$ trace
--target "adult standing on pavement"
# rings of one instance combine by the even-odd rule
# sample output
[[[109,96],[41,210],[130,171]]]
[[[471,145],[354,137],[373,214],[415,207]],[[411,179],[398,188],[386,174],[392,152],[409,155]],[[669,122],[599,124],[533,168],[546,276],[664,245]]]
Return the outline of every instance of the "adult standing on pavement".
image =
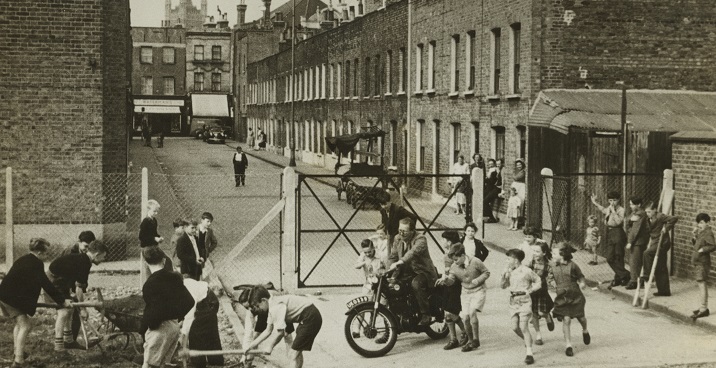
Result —
[[[385,193],[380,199],[380,205],[381,223],[383,224],[388,235],[389,246],[393,244],[393,240],[399,231],[399,221],[405,218],[410,218],[414,230],[417,219],[417,217],[412,213],[404,208],[391,202],[389,193]]]
[[[485,163],[483,158],[480,153],[475,153],[472,158],[474,163],[470,164],[470,171],[471,173],[472,169],[477,168],[484,169],[485,167]]]
[[[626,288],[628,290],[633,290],[637,288],[637,284],[643,265],[643,254],[650,241],[649,230],[646,224],[647,222],[646,215],[642,207],[643,203],[641,198],[637,197],[632,197],[629,201],[631,212],[627,225],[628,232],[626,249],[629,253],[629,262],[631,274],[630,281]],[[644,272],[648,274],[650,270]]]
[[[266,146],[266,135],[260,127],[258,130],[257,136],[258,146],[258,150],[265,150]]]
[[[513,181],[510,188],[514,188],[517,192],[517,195],[520,199],[522,203],[525,203],[526,193],[526,186],[525,182],[526,178],[526,170],[524,160],[520,158],[515,161],[515,166],[513,174]],[[525,205],[521,205],[518,218],[518,223],[523,223]]]
[[[142,135],[144,139],[145,143],[145,146],[151,147],[151,125],[149,122],[148,116],[145,112],[145,108],[143,106],[141,110],[142,111],[140,119],[141,119]]]
[[[614,272],[614,278],[610,285],[612,287],[624,285],[628,285],[630,278],[630,273],[624,268],[624,251],[627,240],[623,225],[625,217],[625,209],[619,203],[621,194],[615,191],[610,191],[607,196],[609,205],[605,207],[596,202],[596,195],[592,194],[591,199],[592,203],[605,215],[605,224],[607,225],[606,248],[606,252],[605,256],[609,265]]]
[[[659,212],[654,202],[648,202],[645,206],[645,210],[647,217],[647,225],[649,230],[650,240],[648,249],[644,253],[644,266],[645,274],[651,271],[654,260],[657,254],[657,247],[659,248],[654,277],[656,281],[657,291],[653,296],[671,296],[670,283],[667,265],[667,254],[671,244],[668,232],[672,230],[678,218],[674,216],[670,216]],[[661,246],[658,245],[661,238]]]
[[[457,207],[455,211],[456,214],[461,214],[466,212],[466,193],[468,190],[469,184],[469,180],[466,180],[462,177],[456,177],[451,178],[451,185],[455,186]],[[452,172],[453,175],[470,175],[470,170],[469,165],[465,161],[463,155],[460,155],[457,162],[453,165]]]
[[[486,176],[484,187],[483,216],[486,220],[487,223],[495,223],[499,220],[494,216],[492,208],[492,203],[498,198],[499,190],[497,186],[498,176],[495,161],[494,159],[488,159],[487,163]]]
[[[248,162],[246,154],[242,150],[242,146],[237,146],[236,151],[233,156],[232,160],[234,169],[235,177],[235,186],[239,187],[240,185],[245,186],[245,171],[248,166]]]
[[[708,288],[707,281],[711,264],[710,253],[716,250],[716,241],[712,230],[709,224],[711,220],[710,216],[705,213],[699,213],[696,217],[696,227],[693,231],[693,237],[692,242],[694,246],[691,261],[699,290],[699,308],[693,311],[691,318],[695,320],[698,318],[709,316],[708,301]]]
[[[251,149],[255,149],[255,137],[254,132],[252,128],[248,128],[248,136],[246,142],[250,150]]]
[[[397,279],[410,281],[411,286],[418,303],[421,315],[420,325],[429,325],[431,320],[428,298],[428,289],[437,281],[437,270],[430,256],[425,236],[416,233],[413,223],[410,218],[404,218],[399,221],[399,235],[395,237],[395,241],[391,249],[389,259],[392,263],[389,270],[395,270],[399,267],[394,276]]]

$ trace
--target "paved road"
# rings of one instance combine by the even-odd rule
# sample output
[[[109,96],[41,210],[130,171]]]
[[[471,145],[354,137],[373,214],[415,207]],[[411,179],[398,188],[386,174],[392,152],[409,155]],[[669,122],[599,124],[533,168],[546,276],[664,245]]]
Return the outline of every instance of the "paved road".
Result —
[[[543,326],[544,346],[535,346],[535,366],[572,367],[643,367],[675,365],[689,363],[706,363],[699,366],[716,366],[716,346],[712,335],[690,325],[675,322],[653,312],[638,310],[603,293],[586,289],[587,313],[592,339],[591,346],[583,346],[578,324],[573,324],[574,357],[565,357],[560,324],[552,333]],[[313,351],[306,354],[307,367],[363,367],[367,366],[416,367],[447,366],[452,367],[511,367],[523,365],[524,352],[520,340],[510,331],[507,310],[507,294],[498,287],[498,273],[504,268],[505,256],[493,250],[486,263],[494,273],[488,281],[488,299],[481,321],[481,346],[476,352],[442,351],[445,341],[431,341],[424,335],[401,335],[394,350],[385,357],[370,360],[360,357],[349,348],[343,336],[345,303],[360,291],[356,288],[324,288],[320,297],[312,296],[324,317],[324,324]],[[169,221],[174,214],[182,211],[197,215],[208,208],[217,219],[215,224],[224,253],[244,235],[275,202],[278,196],[280,169],[256,160],[251,161],[246,188],[234,188],[230,163],[232,149],[222,145],[211,145],[188,139],[170,139],[163,150],[155,149],[166,173],[172,174],[166,181],[180,197],[181,209],[163,211],[161,221]],[[260,236],[242,256],[235,270],[236,282],[251,282],[258,278],[271,278],[277,268],[278,252],[274,247],[278,233],[278,222]],[[344,202],[338,204],[332,188],[311,183],[312,187],[339,218],[346,219],[350,211]],[[286,366],[285,348],[279,345],[270,359],[275,365]],[[356,227],[368,226],[376,212],[361,211]],[[342,242],[343,252],[339,255],[352,262],[354,257],[347,250],[348,245]],[[357,281],[360,277],[359,272],[343,268],[333,275],[349,275],[354,272]],[[311,218],[316,223],[331,221],[317,211]],[[156,196],[169,195],[155,189]],[[329,268],[322,271],[324,275],[335,271]],[[329,258],[342,265],[343,259]],[[321,253],[313,249],[311,258]],[[305,289],[311,295],[317,289]]]

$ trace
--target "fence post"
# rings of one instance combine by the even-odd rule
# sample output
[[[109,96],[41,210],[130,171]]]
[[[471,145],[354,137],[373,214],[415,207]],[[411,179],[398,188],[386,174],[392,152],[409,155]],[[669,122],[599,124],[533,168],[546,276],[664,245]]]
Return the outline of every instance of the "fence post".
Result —
[[[472,169],[471,176],[472,193],[471,200],[471,209],[473,222],[480,224],[481,230],[481,239],[485,240],[485,228],[483,215],[484,195],[484,174],[481,168],[476,167]]]
[[[284,168],[282,181],[283,196],[285,199],[285,205],[283,213],[283,230],[282,249],[281,258],[282,262],[281,269],[282,267],[281,281],[286,289],[290,291],[298,289],[298,276],[296,272],[296,265],[297,259],[296,255],[297,237],[296,227],[297,219],[296,206],[296,197],[297,175],[292,167]],[[287,282],[283,283],[284,279]]]
[[[552,213],[553,183],[553,171],[548,168],[543,168],[540,173],[542,181],[542,191],[541,195],[542,199],[542,221],[541,226],[542,230],[549,229],[551,238],[550,243],[551,245],[554,237],[554,229],[552,229]]]
[[[148,189],[148,170],[146,167],[142,167],[141,190],[141,216],[140,223],[147,215]],[[141,290],[148,276],[148,270],[145,264],[142,252],[140,252],[140,261],[139,265],[140,275],[139,286]]]
[[[6,214],[5,225],[5,247],[6,271],[9,271],[14,261],[14,235],[13,212],[12,187],[12,168],[7,166],[6,171],[5,214]]]

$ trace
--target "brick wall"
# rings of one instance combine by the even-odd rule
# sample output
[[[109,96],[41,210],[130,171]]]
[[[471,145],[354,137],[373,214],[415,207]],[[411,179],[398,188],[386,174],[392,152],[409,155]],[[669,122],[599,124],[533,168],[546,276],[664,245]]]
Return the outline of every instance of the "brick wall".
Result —
[[[153,95],[165,95],[163,77],[174,77],[175,89],[173,96],[186,96],[186,85],[185,81],[186,75],[186,30],[182,28],[135,27],[131,31],[133,46],[131,57],[132,61],[132,95],[142,95],[142,88],[143,78],[149,76],[153,78]],[[141,47],[152,47],[153,63],[141,63]],[[174,48],[174,64],[164,64],[163,59],[163,51],[165,47]]]
[[[0,142],[0,163],[2,167],[11,166],[15,172],[14,185],[15,223],[101,223],[105,211],[103,182],[99,174],[125,172],[127,160],[126,139],[129,74],[128,54],[131,49],[128,0],[77,0],[60,2],[49,0],[13,0],[0,2],[0,49],[3,61],[0,65],[0,120],[3,138]]]
[[[704,132],[700,132],[703,139],[687,138],[673,139],[672,149],[673,157],[673,166],[675,181],[675,191],[674,214],[680,218],[675,228],[675,237],[673,255],[673,265],[675,273],[680,276],[687,276],[691,275],[690,259],[693,248],[691,240],[696,214],[703,212],[708,213],[712,218],[711,226],[716,225],[716,183],[713,179],[716,168],[716,135]],[[710,277],[716,276],[716,267],[712,266]]]
[[[542,88],[583,88],[586,82],[593,88],[615,88],[615,81],[625,81],[634,88],[653,89],[715,90],[716,86],[716,45],[713,41],[714,24],[712,20],[716,17],[716,8],[711,0],[692,0],[675,2],[671,0],[639,0],[633,1],[611,0],[550,0],[544,2],[544,39],[542,43]],[[580,77],[580,69],[586,71],[586,78]]]
[[[212,73],[221,73],[221,87],[219,92],[227,93],[231,93],[232,87],[231,58],[231,33],[228,31],[187,32],[186,47],[186,88],[187,92],[199,92],[194,90],[194,73],[203,72],[204,76],[203,92],[217,92],[212,90]],[[197,61],[194,59],[195,45],[199,45],[204,46],[203,61]],[[212,46],[221,46],[221,57],[219,61],[212,61]]]

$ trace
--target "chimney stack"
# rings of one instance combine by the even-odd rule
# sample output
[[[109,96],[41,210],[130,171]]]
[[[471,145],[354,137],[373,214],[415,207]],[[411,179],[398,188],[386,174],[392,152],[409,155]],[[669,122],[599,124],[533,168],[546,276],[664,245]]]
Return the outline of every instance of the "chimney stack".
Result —
[[[240,4],[238,5],[237,6],[237,25],[238,27],[242,27],[245,23],[245,18],[247,7],[244,0],[240,0]]]
[[[271,0],[263,0],[264,6],[264,8],[265,6],[263,19],[264,25],[269,26],[267,25],[271,24],[270,18],[271,6]]]

